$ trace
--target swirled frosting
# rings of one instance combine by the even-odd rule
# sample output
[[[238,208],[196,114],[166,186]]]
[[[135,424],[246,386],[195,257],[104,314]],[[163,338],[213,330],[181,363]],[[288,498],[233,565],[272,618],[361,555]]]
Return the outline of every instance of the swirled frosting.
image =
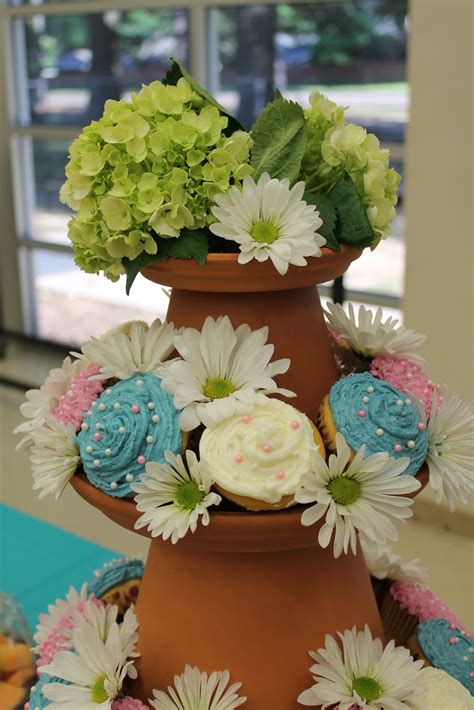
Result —
[[[207,466],[216,483],[223,489],[240,496],[244,496],[274,504],[278,503],[284,496],[295,494],[302,475],[310,470],[310,449],[317,449],[312,426],[306,416],[291,406],[276,399],[267,399],[255,405],[250,414],[236,415],[225,420],[214,427],[205,430],[200,441],[200,458]]]
[[[140,559],[132,558],[119,558],[107,563],[101,569],[96,571],[88,584],[88,591],[99,598],[109,590],[119,585],[132,580],[140,580],[143,576],[144,568],[144,564]]]
[[[466,689],[455,679],[442,670],[431,667],[426,667],[421,670],[418,679],[418,690],[419,694],[416,700],[412,706],[414,710],[474,710],[474,699]]]
[[[90,482],[104,492],[115,497],[133,496],[130,485],[145,469],[145,462],[165,463],[164,451],[169,450],[176,454],[182,450],[182,435],[179,425],[179,410],[175,408],[172,396],[162,390],[160,378],[151,373],[140,373],[126,380],[120,381],[105,390],[86,413],[78,437],[78,441],[83,467]]]
[[[464,624],[448,606],[432,591],[419,585],[403,580],[397,580],[391,586],[389,592],[393,599],[399,603],[401,609],[406,610],[409,614],[418,618],[419,622],[423,622],[429,619],[441,618],[454,624],[460,628],[464,628]]]
[[[434,667],[445,671],[459,681],[474,696],[474,645],[473,638],[465,631],[458,628],[444,619],[432,619],[420,624],[416,630],[417,641],[424,655]]]
[[[365,443],[367,455],[385,451],[395,458],[410,457],[410,463],[404,474],[415,475],[425,461],[428,445],[426,428],[421,418],[417,403],[413,397],[407,397],[388,383],[378,379],[367,373],[352,375],[336,382],[331,389],[329,395],[329,403],[335,426],[344,436],[350,447],[356,452]]]

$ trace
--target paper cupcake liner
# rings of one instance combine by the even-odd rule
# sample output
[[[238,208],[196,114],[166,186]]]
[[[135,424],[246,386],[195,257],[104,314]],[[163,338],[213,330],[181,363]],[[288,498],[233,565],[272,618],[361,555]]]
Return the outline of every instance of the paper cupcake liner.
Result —
[[[389,591],[383,599],[380,611],[386,639],[388,641],[394,639],[397,646],[405,644],[412,635],[418,624],[418,619],[401,608],[398,602],[393,598]]]

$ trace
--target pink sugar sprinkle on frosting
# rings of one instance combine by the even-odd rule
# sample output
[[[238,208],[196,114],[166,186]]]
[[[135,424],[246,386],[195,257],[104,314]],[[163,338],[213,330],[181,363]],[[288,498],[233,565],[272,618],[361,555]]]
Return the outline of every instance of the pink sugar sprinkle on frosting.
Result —
[[[390,588],[390,593],[393,599],[399,603],[400,607],[411,615],[417,617],[420,623],[424,622],[431,619],[444,619],[448,622],[455,625],[456,628],[465,629],[465,625],[444,603],[434,592],[419,585],[402,580],[398,580],[393,583]]]
[[[370,369],[370,373],[374,376],[387,382],[397,389],[403,392],[410,392],[421,401],[425,410],[427,417],[430,417],[433,395],[436,390],[440,394],[440,388],[428,378],[422,369],[417,365],[405,359],[401,359],[391,356],[384,355],[377,357],[371,362]]]
[[[130,697],[124,697],[119,700],[115,701],[112,705],[112,710],[148,710],[148,706],[144,705],[140,700]]]
[[[102,381],[87,379],[92,376],[100,373],[100,368],[96,365],[92,365],[72,377],[69,384],[70,395],[61,399],[53,412],[54,417],[65,424],[72,424],[77,432],[79,430],[83,421],[83,413],[89,409],[91,404],[95,401],[104,388]]]

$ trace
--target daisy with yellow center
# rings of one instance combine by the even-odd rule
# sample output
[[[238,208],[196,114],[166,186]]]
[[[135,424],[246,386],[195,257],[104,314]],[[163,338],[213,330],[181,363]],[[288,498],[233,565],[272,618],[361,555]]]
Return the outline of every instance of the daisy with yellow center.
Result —
[[[244,264],[254,259],[260,262],[270,259],[281,276],[286,274],[290,264],[304,267],[307,263],[305,257],[321,257],[321,248],[327,241],[317,231],[323,224],[315,205],[309,205],[302,199],[305,188],[304,182],[299,182],[290,189],[289,179],[278,180],[270,177],[268,173],[263,173],[256,184],[252,177],[244,177],[242,189],[234,185],[226,194],[219,194],[214,197],[216,206],[212,208],[212,212],[217,221],[210,226],[210,230],[219,237],[240,244],[239,263]]]

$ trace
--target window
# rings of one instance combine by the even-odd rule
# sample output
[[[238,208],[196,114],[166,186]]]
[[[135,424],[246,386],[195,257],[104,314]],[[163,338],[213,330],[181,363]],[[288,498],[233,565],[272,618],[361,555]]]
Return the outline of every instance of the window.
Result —
[[[66,233],[69,211],[58,201],[58,190],[63,181],[68,145],[84,124],[100,115],[105,99],[126,97],[142,83],[163,77],[170,56],[176,56],[249,128],[266,101],[279,89],[284,95],[305,105],[310,91],[315,85],[337,102],[350,107],[347,116],[377,134],[396,160],[398,169],[403,172],[403,143],[408,110],[408,89],[406,81],[407,0],[319,0],[315,2],[256,4],[243,0],[233,5],[205,0],[143,0],[142,4],[124,0],[62,0],[12,0],[0,6],[0,17],[8,36],[0,67],[10,91],[7,99],[9,124],[0,124],[11,149],[14,214],[7,222],[16,226],[2,237],[9,242],[8,254],[18,254],[19,273],[18,298],[22,297],[24,331],[33,336],[75,343],[131,317],[151,318],[165,315],[167,295],[140,277],[127,299],[122,280],[115,285],[102,278],[81,273],[74,265]],[[403,189],[392,238],[354,263],[344,278],[347,299],[398,307],[403,288],[404,254]],[[10,179],[7,174],[1,176],[3,185]]]

